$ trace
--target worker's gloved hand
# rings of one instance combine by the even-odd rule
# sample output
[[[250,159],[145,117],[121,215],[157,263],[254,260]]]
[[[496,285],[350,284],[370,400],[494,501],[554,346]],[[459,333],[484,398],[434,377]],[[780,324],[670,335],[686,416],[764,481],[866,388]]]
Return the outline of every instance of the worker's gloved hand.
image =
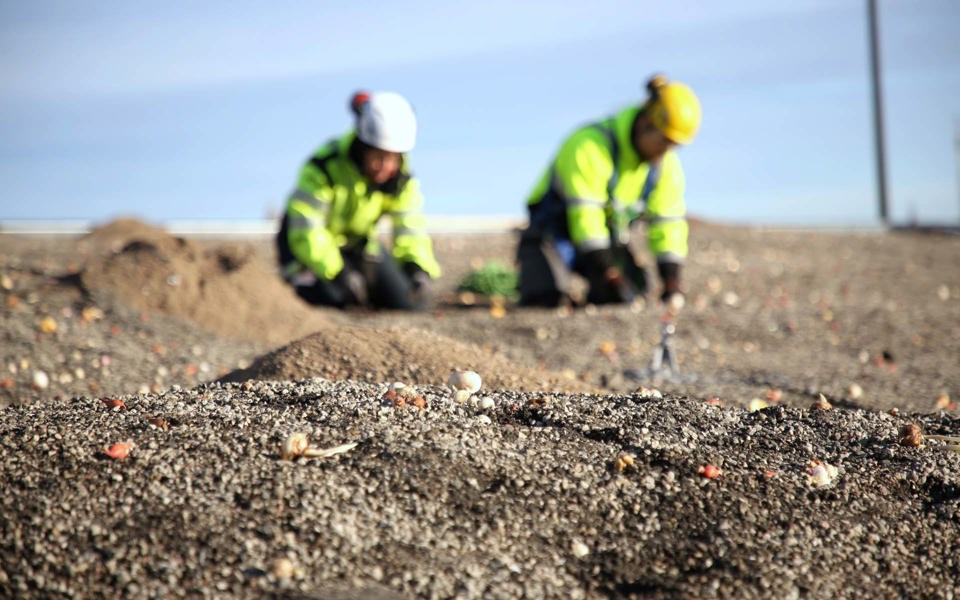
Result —
[[[675,316],[679,314],[685,305],[685,296],[681,291],[665,292],[661,295],[661,300],[665,308],[669,314]]]
[[[631,285],[623,275],[619,268],[615,267],[608,267],[604,273],[604,281],[608,287],[608,292],[613,302],[618,302],[629,303],[634,300],[635,294]]]
[[[432,283],[432,279],[420,266],[415,263],[410,262],[403,265],[403,269],[409,278],[415,290],[419,290],[420,288],[429,287]]]
[[[680,264],[675,262],[665,262],[658,262],[658,269],[663,285],[663,289],[660,296],[660,299],[667,311],[672,315],[677,315],[681,311],[685,304],[685,298],[680,288]]]
[[[432,294],[433,282],[432,278],[417,264],[411,262],[403,264],[403,270],[408,277],[412,286],[412,290],[411,294],[413,303],[421,308],[425,306],[431,297]]]
[[[596,304],[632,302],[635,295],[633,288],[621,270],[615,264],[611,250],[607,248],[592,251],[585,253],[582,258],[582,267],[590,287],[587,298],[587,302]]]
[[[338,285],[344,293],[347,304],[364,305],[368,302],[367,282],[362,273],[346,265],[334,279],[334,283]]]

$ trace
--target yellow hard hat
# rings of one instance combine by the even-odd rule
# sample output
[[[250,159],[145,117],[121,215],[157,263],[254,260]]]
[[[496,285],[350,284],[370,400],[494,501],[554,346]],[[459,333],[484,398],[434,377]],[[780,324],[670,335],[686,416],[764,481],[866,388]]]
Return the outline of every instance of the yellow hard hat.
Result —
[[[693,140],[701,124],[701,107],[698,99],[690,87],[680,82],[670,81],[663,75],[654,75],[646,85],[651,97],[646,104],[646,112],[653,125],[670,140],[679,144],[688,144]]]

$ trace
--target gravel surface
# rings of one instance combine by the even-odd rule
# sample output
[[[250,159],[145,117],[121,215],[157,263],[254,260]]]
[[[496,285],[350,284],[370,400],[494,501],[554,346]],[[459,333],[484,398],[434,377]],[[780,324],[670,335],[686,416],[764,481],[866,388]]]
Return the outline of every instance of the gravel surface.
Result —
[[[0,235],[3,351],[0,378],[0,486],[0,597],[554,598],[952,598],[960,596],[960,453],[935,436],[959,436],[960,356],[960,238],[936,234],[787,232],[694,224],[688,277],[688,307],[676,324],[680,377],[630,379],[624,371],[646,367],[659,338],[659,311],[653,306],[493,312],[484,299],[465,307],[454,288],[462,274],[488,260],[510,261],[511,235],[437,237],[437,251],[445,270],[436,311],[421,315],[310,310],[274,280],[268,243],[180,240],[137,222],[117,222],[75,241]],[[474,397],[456,399],[444,384],[451,369],[474,369],[485,381]],[[295,432],[306,434],[311,448],[344,450],[327,458],[281,458],[283,443]]]

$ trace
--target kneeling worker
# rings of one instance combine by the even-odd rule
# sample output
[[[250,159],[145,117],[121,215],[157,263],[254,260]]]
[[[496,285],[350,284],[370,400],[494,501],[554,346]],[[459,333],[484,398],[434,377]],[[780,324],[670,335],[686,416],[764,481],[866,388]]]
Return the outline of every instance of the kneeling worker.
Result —
[[[670,309],[679,310],[683,302],[680,280],[681,266],[687,254],[688,225],[685,218],[684,177],[675,146],[692,142],[701,122],[700,102],[689,87],[657,74],[647,84],[649,97],[642,105],[630,107],[609,118],[582,127],[567,138],[528,200],[529,226],[522,234],[518,249],[520,303],[524,305],[555,306],[569,301],[571,274],[575,272],[586,278],[589,288],[586,301],[594,304],[628,302],[648,291],[645,271],[628,245],[631,224],[639,218],[646,222],[649,251],[655,256],[662,285],[659,296]]]
[[[322,146],[302,168],[297,185],[289,197],[277,240],[281,274],[303,299],[312,304],[342,308],[352,305],[404,310],[419,310],[428,307],[430,282],[441,274],[421,211],[423,202],[418,181],[411,176],[406,154],[414,148],[417,127],[413,109],[403,96],[390,92],[371,93],[359,92],[351,98],[350,104],[356,118],[356,129]],[[378,223],[384,215],[392,220],[392,246],[387,250],[377,238]]]

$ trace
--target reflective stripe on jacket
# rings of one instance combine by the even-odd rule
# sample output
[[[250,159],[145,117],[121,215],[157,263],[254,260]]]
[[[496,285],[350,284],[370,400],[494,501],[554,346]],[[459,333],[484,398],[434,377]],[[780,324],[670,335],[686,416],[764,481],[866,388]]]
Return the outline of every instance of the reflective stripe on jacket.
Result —
[[[685,181],[679,158],[673,150],[667,151],[652,175],[650,164],[640,160],[631,138],[632,128],[640,109],[633,106],[606,120],[581,127],[564,141],[550,168],[543,175],[529,198],[531,225],[569,239],[580,252],[609,248],[613,240],[624,239],[630,220],[641,218],[647,222],[648,247],[659,262],[682,262],[687,255],[688,226],[685,217],[684,187]],[[649,175],[651,184],[646,191]]]
[[[341,249],[349,248],[376,255],[380,249],[377,234],[378,221],[385,215],[391,217],[393,242],[391,254],[400,263],[414,262],[433,278],[440,276],[440,268],[433,253],[432,242],[425,228],[425,220],[422,214],[423,200],[417,179],[410,177],[405,156],[394,189],[379,189],[361,174],[360,168],[350,156],[350,149],[356,137],[354,132],[326,144],[308,161],[301,171],[297,185],[288,198],[285,215],[287,232],[286,240],[295,261],[324,279],[333,279],[343,268]],[[284,269],[297,270],[295,264]]]

